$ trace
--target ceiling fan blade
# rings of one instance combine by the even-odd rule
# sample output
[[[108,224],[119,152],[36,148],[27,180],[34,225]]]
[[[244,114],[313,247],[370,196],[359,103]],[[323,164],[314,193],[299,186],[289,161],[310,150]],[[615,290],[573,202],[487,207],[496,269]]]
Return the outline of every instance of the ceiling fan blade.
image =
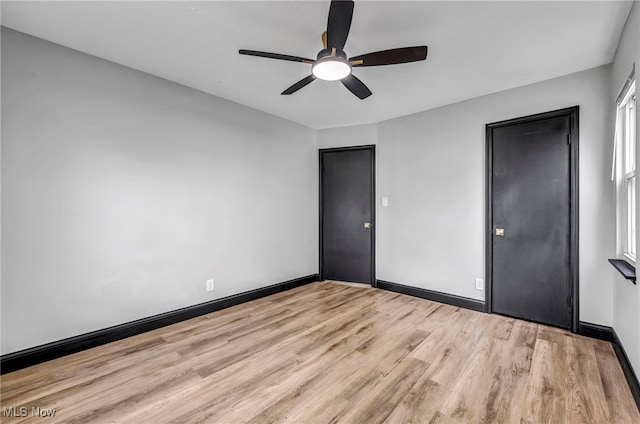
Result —
[[[247,50],[241,49],[238,54],[246,55],[262,57],[297,62],[312,64],[314,61],[310,59],[294,56],[279,54],[275,53]]]
[[[294,93],[307,85],[316,79],[314,75],[309,75],[291,86],[281,93],[283,95],[289,95]]]
[[[334,47],[339,50],[343,49],[347,39],[349,32],[353,15],[354,3],[353,1],[332,0],[330,5],[327,28],[327,40],[328,48]]]
[[[352,74],[351,74],[341,80],[344,86],[355,95],[361,99],[364,99],[370,96],[372,93],[364,83]]]
[[[425,60],[427,56],[428,46],[415,46],[413,47],[408,47],[385,50],[366,54],[349,58],[349,61],[357,63],[352,63],[352,67],[373,66],[399,64]]]

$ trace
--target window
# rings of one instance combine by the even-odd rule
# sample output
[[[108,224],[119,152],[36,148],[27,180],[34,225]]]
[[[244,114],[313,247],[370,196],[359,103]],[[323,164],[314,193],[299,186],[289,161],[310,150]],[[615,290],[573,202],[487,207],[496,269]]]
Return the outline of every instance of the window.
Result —
[[[635,80],[632,75],[619,97],[616,124],[616,138],[621,154],[620,161],[621,168],[618,174],[620,195],[619,210],[620,224],[619,229],[621,253],[628,259],[634,262],[636,261],[636,142],[636,107]]]

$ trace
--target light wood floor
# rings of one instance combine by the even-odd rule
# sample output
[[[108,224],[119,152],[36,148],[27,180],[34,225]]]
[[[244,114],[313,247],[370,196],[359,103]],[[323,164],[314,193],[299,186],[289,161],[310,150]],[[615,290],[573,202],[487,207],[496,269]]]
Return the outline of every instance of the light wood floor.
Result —
[[[611,345],[548,327],[494,315],[483,314],[389,292],[333,282],[319,282],[2,376],[1,387],[2,406],[56,408],[54,418],[2,418],[3,422],[232,423],[508,423],[640,423],[640,418]]]

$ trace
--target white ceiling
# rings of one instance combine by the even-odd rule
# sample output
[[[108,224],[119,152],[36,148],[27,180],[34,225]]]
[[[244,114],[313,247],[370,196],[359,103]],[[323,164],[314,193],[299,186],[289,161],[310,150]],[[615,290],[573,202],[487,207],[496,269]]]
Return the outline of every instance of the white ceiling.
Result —
[[[53,2],[2,1],[1,19],[2,25],[288,119],[317,129],[376,122],[571,73],[611,62],[625,21],[633,2],[609,1],[499,1],[495,2],[421,1],[356,1],[353,22],[345,50],[350,56],[391,48],[425,44],[430,47],[426,62],[380,67],[357,68],[353,72],[374,92],[371,97],[360,101],[338,82],[316,81],[291,96],[280,96],[281,91],[310,73],[310,65],[238,55],[238,48],[260,50],[313,58],[321,48],[321,34],[325,29],[330,1],[179,1],[105,2],[89,1]]]

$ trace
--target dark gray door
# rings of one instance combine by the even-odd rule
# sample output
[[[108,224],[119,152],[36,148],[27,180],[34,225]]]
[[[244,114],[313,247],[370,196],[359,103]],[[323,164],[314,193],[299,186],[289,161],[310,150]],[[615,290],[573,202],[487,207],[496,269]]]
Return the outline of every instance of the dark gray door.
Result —
[[[571,284],[570,259],[571,255],[570,212],[571,196],[570,163],[570,117],[566,115],[522,122],[492,128],[491,168],[492,246],[492,308],[493,312],[564,328],[571,328]]]
[[[326,279],[374,284],[374,146],[339,149],[326,149],[320,151],[320,267],[321,278]]]

